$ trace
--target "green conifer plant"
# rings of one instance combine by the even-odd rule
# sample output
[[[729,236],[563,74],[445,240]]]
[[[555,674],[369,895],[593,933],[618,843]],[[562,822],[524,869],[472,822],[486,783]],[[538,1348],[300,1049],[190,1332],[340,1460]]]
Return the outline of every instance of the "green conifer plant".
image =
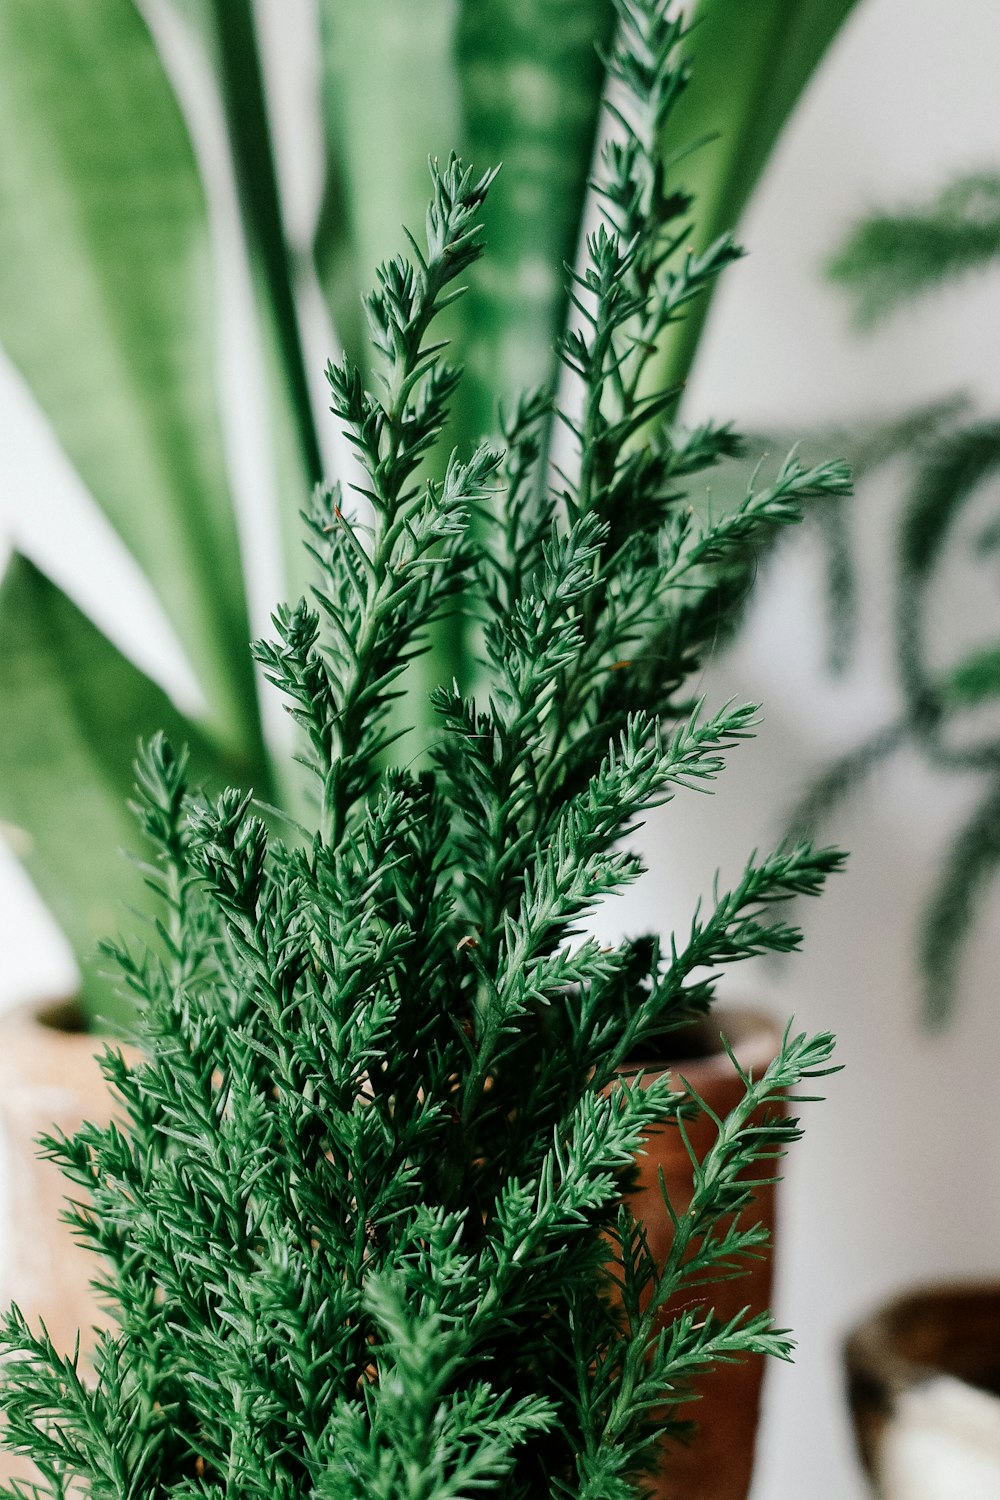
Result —
[[[751,735],[755,709],[733,705],[707,715],[686,688],[744,577],[737,561],[757,529],[797,519],[803,501],[847,486],[844,467],[785,464],[775,482],[709,523],[696,520],[683,485],[734,446],[731,429],[658,423],[678,393],[645,391],[644,376],[659,335],[738,253],[728,237],[696,256],[687,249],[689,203],[655,148],[685,81],[681,23],[657,0],[619,0],[613,136],[597,184],[606,211],[572,286],[579,317],[561,347],[583,398],[557,415],[573,436],[579,461],[549,482],[550,393],[528,393],[504,421],[506,448],[453,456],[441,482],[420,479],[421,461],[445,432],[457,379],[432,326],[481,248],[476,218],[491,183],[454,160],[434,171],[425,247],[382,267],[367,309],[383,376],[375,394],[348,361],[329,369],[333,411],[351,436],[365,475],[360,496],[321,491],[309,523],[320,579],[312,600],[275,613],[276,638],[255,648],[302,730],[318,796],[316,831],[281,842],[239,791],[208,802],[187,786],[184,758],[159,737],[140,754],[137,804],[161,911],[149,943],[112,950],[142,1006],[143,1063],[130,1068],[112,1048],[104,1062],[126,1122],[46,1142],[76,1192],[69,1214],[82,1240],[100,1255],[113,1326],[99,1337],[92,1374],[12,1310],[4,1322],[6,1442],[38,1466],[40,1495],[116,1500],[449,1500],[502,1492],[512,1500],[622,1500],[641,1495],[693,1375],[750,1353],[788,1354],[789,1339],[763,1315],[714,1320],[709,1286],[766,1249],[751,1193],[799,1131],[785,1107],[795,1088],[829,1069],[832,1038],[790,1035],[692,1170],[694,1191],[665,1264],[655,1262],[623,1192],[648,1132],[704,1107],[671,1074],[625,1082],[621,1066],[709,1008],[719,966],[800,941],[769,903],[818,889],[841,857],[800,843],[757,860],[665,949],[651,938],[605,946],[579,931],[596,902],[638,878],[643,860],[624,840],[649,808],[718,775],[725,751]],[[464,593],[480,619],[484,685],[474,702],[444,685],[434,699],[441,730],[424,766],[390,766],[392,704],[432,625]]]

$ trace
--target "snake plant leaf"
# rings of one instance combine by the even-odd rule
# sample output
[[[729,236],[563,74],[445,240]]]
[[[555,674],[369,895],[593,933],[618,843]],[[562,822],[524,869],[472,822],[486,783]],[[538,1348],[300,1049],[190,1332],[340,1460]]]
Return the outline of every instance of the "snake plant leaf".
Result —
[[[296,306],[294,260],[285,227],[252,0],[201,0],[202,28],[217,77],[228,131],[242,221],[247,243],[269,395],[280,515],[284,532],[286,572],[293,594],[305,587],[301,517],[313,487],[324,475]]]
[[[531,0],[512,7],[506,0],[466,0],[461,7],[456,42],[466,151],[470,159],[484,166],[503,164],[484,211],[484,231],[490,254],[476,266],[469,293],[460,310],[465,377],[462,396],[462,438],[469,446],[491,434],[496,424],[496,401],[507,402],[519,391],[551,382],[555,374],[554,346],[564,326],[567,308],[565,263],[574,261],[594,151],[604,72],[601,55],[611,39],[616,14],[612,0]]]
[[[214,728],[237,747],[259,739],[256,693],[246,647],[249,633],[236,528],[226,475],[214,380],[212,289],[206,209],[187,131],[149,32],[132,0],[6,0],[0,8],[0,309],[0,341],[24,375],[84,482],[150,580],[188,653],[206,696]]]
[[[121,851],[138,849],[139,835],[126,805],[133,788],[132,767],[139,738],[163,729],[176,746],[189,745],[197,777],[211,786],[233,776],[246,784],[267,774],[263,769],[226,762],[202,731],[178,711],[164,692],[127,659],[60,590],[28,560],[15,553],[0,587],[0,776],[0,818],[39,891],[67,935],[82,971],[82,1000],[89,1019],[125,1024],[132,1013],[105,973],[108,963],[97,956],[96,943],[118,931],[125,904],[144,908],[143,875]]]
[[[668,156],[703,142],[678,168],[679,180],[696,198],[695,250],[701,250],[738,224],[791,110],[858,0],[699,0],[690,39],[691,79],[671,118],[663,148]],[[650,383],[652,389],[665,389],[687,378],[710,304],[711,292],[704,294],[665,335]]]
[[[420,238],[425,218],[429,181],[428,156],[445,160],[461,139],[459,97],[453,61],[456,0],[350,0],[319,0],[321,39],[323,105],[335,211],[323,215],[324,242],[316,247],[338,332],[349,356],[364,366],[364,320],[353,313],[361,304],[361,291],[372,283],[376,265],[407,249],[403,225]]]
[[[574,258],[601,101],[603,68],[597,49],[611,38],[613,0],[531,0],[514,7],[495,0],[435,0],[414,7],[412,0],[384,0],[375,8],[361,0],[321,0],[329,143],[340,195],[340,234],[325,245],[332,310],[349,353],[359,325],[342,310],[358,303],[357,282],[367,284],[378,258],[405,248],[401,224],[420,234],[424,217],[428,155],[444,156],[455,144],[480,169],[503,164],[484,214],[484,235],[491,253],[471,274],[469,292],[450,312],[445,327],[454,360],[466,368],[451,432],[460,451],[467,452],[496,424],[496,402],[555,376],[554,346],[568,307],[563,265]],[[468,655],[460,620],[439,630],[432,659],[417,670],[430,681],[468,678]]]
[[[377,0],[319,0],[323,102],[328,161],[328,189],[315,254],[331,314],[344,350],[370,381],[374,376],[361,292],[373,283],[376,266],[399,253],[410,254],[403,226],[419,241],[423,238],[429,183],[428,157],[445,161],[462,140],[459,92],[454,60],[457,0]],[[436,626],[430,652],[411,663],[400,721],[413,723],[419,743],[430,743],[436,728],[427,697],[432,687],[456,675],[465,680],[465,651],[461,618],[454,616]],[[441,321],[442,336],[457,340],[461,306],[449,309]]]
[[[334,7],[320,1],[319,14],[321,54],[322,58],[321,101],[325,141],[325,178],[312,249],[314,267],[333,327],[342,349],[358,367],[368,370],[368,351],[361,268],[354,241],[348,185],[345,177],[348,167],[341,137],[343,126],[339,101],[339,78],[335,60],[337,44]]]
[[[194,37],[216,87],[219,110],[225,121],[239,214],[250,267],[251,293],[261,358],[271,444],[270,469],[282,546],[284,594],[294,597],[306,591],[311,577],[304,561],[302,514],[314,485],[323,477],[322,459],[296,304],[296,255],[286,233],[256,16],[252,0],[169,0]],[[324,209],[324,225],[341,225],[342,217],[333,205]]]
[[[336,163],[328,163],[324,193],[319,213],[313,249],[314,266],[332,324],[342,349],[357,363],[365,361],[365,321],[354,248],[347,230],[348,218],[344,186]]]

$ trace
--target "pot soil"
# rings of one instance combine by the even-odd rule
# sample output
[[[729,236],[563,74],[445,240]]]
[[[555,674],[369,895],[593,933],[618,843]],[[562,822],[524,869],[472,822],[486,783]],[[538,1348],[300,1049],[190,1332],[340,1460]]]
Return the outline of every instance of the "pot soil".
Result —
[[[699,1429],[689,1445],[671,1444],[664,1453],[662,1476],[655,1481],[651,1493],[655,1500],[745,1500],[751,1483],[765,1361],[756,1356],[740,1364],[721,1366],[694,1385],[698,1399],[672,1409],[671,1416],[696,1422]],[[718,1116],[726,1116],[743,1098],[744,1086],[719,1038],[725,1035],[741,1068],[758,1078],[779,1050],[782,1032],[766,1015],[747,1009],[719,1007],[705,1020],[676,1034],[674,1054],[635,1062],[648,1079],[668,1069],[685,1080]],[[681,1214],[689,1207],[692,1187],[690,1159],[677,1127],[663,1127],[651,1134],[631,1199],[633,1210],[646,1226],[651,1250],[659,1262],[668,1255],[674,1229],[659,1187],[660,1172],[675,1211]],[[749,1274],[692,1291],[692,1302],[704,1295],[724,1322],[749,1306],[754,1314],[770,1308],[773,1274],[771,1255],[750,1263]],[[702,1114],[686,1124],[688,1139],[701,1160],[718,1133],[710,1116]],[[756,1189],[752,1214],[773,1233],[775,1224],[775,1189],[773,1185]],[[682,1309],[670,1303],[664,1311],[665,1323]]]
[[[921,1288],[887,1303],[853,1330],[845,1344],[849,1400],[859,1455],[876,1493],[885,1500],[995,1500],[1000,1493],[1000,1282],[971,1282]]]

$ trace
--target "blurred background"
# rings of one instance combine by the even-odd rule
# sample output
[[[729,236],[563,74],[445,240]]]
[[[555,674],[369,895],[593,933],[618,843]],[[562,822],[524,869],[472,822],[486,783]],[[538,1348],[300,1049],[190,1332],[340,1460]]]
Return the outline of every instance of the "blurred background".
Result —
[[[733,696],[761,701],[766,715],[757,741],[736,753],[714,796],[679,798],[643,835],[656,872],[601,919],[611,931],[684,926],[718,866],[731,877],[752,847],[771,843],[812,790],[818,831],[853,851],[848,872],[805,912],[806,951],[785,965],[741,971],[733,990],[806,1027],[836,1029],[842,1066],[787,1167],[776,1313],[800,1341],[796,1366],[771,1369],[755,1500],[857,1500],[865,1493],[850,1441],[837,1346],[844,1330],[882,1297],[915,1281],[997,1271],[1000,1236],[1000,1026],[996,784],[996,643],[1000,638],[997,462],[973,464],[962,504],[936,536],[932,562],[914,563],[914,494],[937,460],[930,438],[975,426],[979,438],[1000,411],[1000,269],[971,271],[861,333],[852,321],[853,299],[824,270],[863,214],[932,202],[949,181],[1000,168],[996,75],[1000,13],[993,0],[858,0],[783,133],[739,228],[750,255],[725,276],[685,396],[685,419],[733,418],[743,431],[805,439],[808,451],[862,456],[857,497],[837,520],[805,526],[759,564],[759,586],[737,639],[722,651],[701,685],[711,703]],[[182,646],[141,570],[92,501],[13,361],[0,357],[0,548],[16,544],[184,709],[197,712],[200,692]],[[226,459],[248,557],[251,624],[261,631],[280,584],[278,525],[262,502],[275,458],[264,429],[266,362],[245,330],[254,284],[238,242],[235,201],[211,94],[186,21],[165,2],[144,7],[182,99],[210,199]],[[315,15],[308,0],[262,0],[258,14],[290,239],[305,239],[323,193],[323,168],[311,102],[317,88]],[[11,852],[0,845],[0,1003],[71,993],[76,980],[71,952]],[[927,733],[907,710],[915,653],[927,678],[952,682],[951,711]],[[334,338],[322,299],[305,280],[304,359],[318,390]],[[340,462],[335,435],[320,427],[326,466]],[[272,734],[282,732],[272,704],[264,713]],[[920,412],[897,441],[898,419]],[[836,776],[853,756],[861,774]],[[947,949],[941,977],[936,933]]]

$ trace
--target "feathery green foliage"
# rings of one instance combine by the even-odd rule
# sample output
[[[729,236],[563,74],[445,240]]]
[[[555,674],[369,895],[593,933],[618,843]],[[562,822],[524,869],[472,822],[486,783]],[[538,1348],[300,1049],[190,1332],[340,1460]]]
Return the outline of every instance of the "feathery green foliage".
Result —
[[[1000,175],[985,170],[951,181],[930,203],[891,213],[873,213],[860,222],[829,264],[829,276],[852,291],[858,325],[868,328],[900,305],[973,270],[985,267],[1000,258]]]
[[[360,497],[322,493],[310,521],[321,578],[312,606],[281,610],[258,656],[304,730],[318,804],[317,832],[299,845],[280,843],[237,790],[208,801],[187,787],[186,761],[158,737],[141,754],[137,803],[162,912],[149,946],[113,950],[143,1008],[146,1061],[132,1070],[111,1050],[105,1064],[128,1121],[47,1143],[78,1195],[70,1214],[82,1240],[105,1257],[104,1289],[116,1322],[99,1344],[94,1381],[12,1311],[1,1342],[19,1357],[6,1385],[7,1442],[34,1457],[51,1497],[80,1477],[93,1497],[373,1500],[637,1496],[693,1375],[752,1352],[787,1355],[789,1340],[763,1315],[714,1320],[707,1288],[765,1248],[751,1193],[799,1131],[784,1105],[801,1082],[828,1072],[831,1038],[790,1036],[692,1169],[693,1195],[665,1264],[656,1264],[622,1193],[649,1130],[703,1108],[667,1075],[626,1082],[620,1064],[708,1007],[718,967],[800,939],[769,907],[791,893],[815,893],[840,856],[800,845],[749,862],[738,884],[696,915],[685,943],[601,945],[578,931],[593,904],[641,874],[641,856],[622,842],[650,807],[718,775],[726,751],[750,734],[755,710],[731,706],[709,716],[685,698],[731,552],[759,528],[794,519],[806,497],[846,486],[843,467],[785,465],[776,481],[709,525],[696,525],[677,480],[706,466],[730,441],[727,430],[635,440],[672,399],[637,395],[656,334],[734,253],[727,240],[697,259],[683,250],[685,205],[669,187],[652,148],[684,79],[680,27],[655,0],[620,0],[621,35],[609,65],[620,87],[620,138],[606,150],[600,187],[608,210],[573,289],[581,317],[562,347],[582,383],[582,410],[561,413],[577,438],[578,464],[551,488],[536,433],[550,402],[528,395],[508,421],[508,450],[454,457],[441,483],[416,478],[421,456],[445,428],[456,379],[431,328],[480,248],[477,215],[490,183],[455,161],[435,170],[425,247],[383,266],[367,307],[382,374],[375,394],[348,361],[329,370],[334,410],[349,432],[367,476]],[[442,730],[427,771],[378,767],[388,746],[387,709],[403,669],[463,582],[479,602],[487,690],[473,702],[444,687],[435,698]],[[663,1310],[683,1290],[685,1312]]]
[[[943,400],[866,427],[843,441],[857,479],[892,462],[906,464],[906,489],[898,514],[891,581],[894,665],[901,704],[891,717],[828,766],[805,788],[788,818],[789,829],[811,835],[864,778],[903,747],[913,747],[934,769],[961,776],[978,775],[983,781],[970,815],[953,835],[919,920],[918,953],[924,979],[923,1016],[930,1026],[942,1026],[953,1010],[962,954],[979,918],[984,895],[1000,867],[1000,749],[995,712],[1000,696],[1000,648],[989,634],[947,665],[941,665],[935,609],[949,557],[962,553],[976,565],[994,556],[1000,531],[995,517],[969,524],[1000,475],[1000,421],[974,412],[967,401]],[[870,216],[858,223],[830,265],[830,275],[852,293],[858,325],[869,327],[910,301],[995,262],[1000,252],[1000,177],[984,171],[952,180],[928,205]],[[816,513],[825,523],[828,563],[831,666],[842,671],[851,659],[858,610],[856,574],[846,503],[836,501]]]

